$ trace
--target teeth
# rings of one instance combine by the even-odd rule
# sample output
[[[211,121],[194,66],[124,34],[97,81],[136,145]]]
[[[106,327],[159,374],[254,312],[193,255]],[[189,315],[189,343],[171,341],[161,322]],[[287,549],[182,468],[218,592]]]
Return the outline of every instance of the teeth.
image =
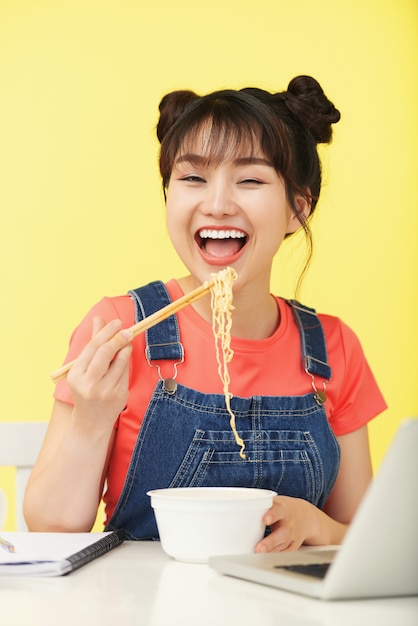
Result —
[[[202,239],[208,239],[206,238],[215,239],[238,238],[245,238],[246,234],[241,231],[237,230],[219,230],[207,229],[202,229],[199,234]]]

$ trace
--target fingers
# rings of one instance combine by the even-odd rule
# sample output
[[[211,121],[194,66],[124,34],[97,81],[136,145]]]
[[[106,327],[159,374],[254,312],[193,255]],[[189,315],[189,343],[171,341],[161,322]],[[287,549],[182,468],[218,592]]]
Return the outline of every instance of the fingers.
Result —
[[[115,384],[124,373],[129,363],[131,348],[132,333],[129,329],[121,330],[121,320],[114,320],[106,324],[102,318],[94,318],[93,325],[92,339],[86,346],[80,355],[73,367],[68,376],[70,384],[81,376],[89,378],[92,383],[96,384],[107,375],[110,384]]]
[[[275,498],[272,508],[264,515],[263,522],[271,528],[271,533],[262,540],[256,547],[256,552],[263,553],[277,551],[287,551],[296,550],[303,544],[303,537],[301,529],[302,525],[297,515],[297,499],[279,496]]]
[[[278,552],[298,550],[302,543],[291,537],[288,529],[284,528],[278,528],[260,542],[256,547],[256,553]]]
[[[90,343],[86,357],[87,373],[95,379],[100,379],[109,373],[109,380],[115,382],[118,380],[128,364],[131,351],[132,332],[128,329],[122,331],[120,320],[114,320],[99,330]]]
[[[73,417],[82,422],[83,428],[90,427],[96,429],[113,427],[115,420],[127,403],[129,391],[129,369],[132,347],[131,342],[133,335],[129,329],[121,331],[121,320],[114,320],[106,324],[102,318],[96,318],[93,322],[92,337],[68,373],[67,379],[71,389],[74,402],[74,408]]]
[[[93,318],[93,322],[92,337],[93,337],[105,326],[105,322],[102,317],[96,316]]]

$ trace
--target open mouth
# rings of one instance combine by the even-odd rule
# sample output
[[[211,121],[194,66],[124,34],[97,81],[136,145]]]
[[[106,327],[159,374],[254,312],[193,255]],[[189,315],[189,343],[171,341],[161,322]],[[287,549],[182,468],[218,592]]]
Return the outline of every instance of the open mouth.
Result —
[[[197,232],[195,239],[201,251],[205,256],[217,259],[222,259],[234,257],[241,252],[247,241],[247,236],[245,232],[237,229],[216,229],[204,228]]]

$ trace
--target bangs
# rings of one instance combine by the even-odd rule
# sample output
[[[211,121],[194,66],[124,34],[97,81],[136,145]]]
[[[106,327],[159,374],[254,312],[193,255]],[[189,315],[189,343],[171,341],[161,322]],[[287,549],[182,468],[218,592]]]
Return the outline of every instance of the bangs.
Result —
[[[184,155],[197,155],[204,160],[205,165],[217,166],[226,161],[247,157],[261,156],[268,157],[262,153],[261,142],[261,129],[254,128],[254,121],[250,124],[241,119],[237,121],[220,116],[216,118],[212,116],[200,121],[187,131],[180,144],[175,159]]]
[[[194,154],[204,158],[206,164],[217,166],[223,162],[243,157],[265,157],[280,174],[288,168],[283,161],[289,152],[282,144],[287,143],[286,132],[263,103],[259,102],[250,95],[237,92],[222,91],[203,97],[193,103],[173,125],[161,142],[160,165],[163,187],[167,188],[175,160],[181,156]]]

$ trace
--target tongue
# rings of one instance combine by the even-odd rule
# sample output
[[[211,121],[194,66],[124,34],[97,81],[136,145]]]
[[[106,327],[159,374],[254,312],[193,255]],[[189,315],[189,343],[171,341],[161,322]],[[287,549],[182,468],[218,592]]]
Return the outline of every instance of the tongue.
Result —
[[[206,253],[210,256],[217,257],[231,256],[235,254],[239,251],[241,247],[241,243],[238,239],[230,238],[225,239],[207,239],[205,242],[204,249]]]

